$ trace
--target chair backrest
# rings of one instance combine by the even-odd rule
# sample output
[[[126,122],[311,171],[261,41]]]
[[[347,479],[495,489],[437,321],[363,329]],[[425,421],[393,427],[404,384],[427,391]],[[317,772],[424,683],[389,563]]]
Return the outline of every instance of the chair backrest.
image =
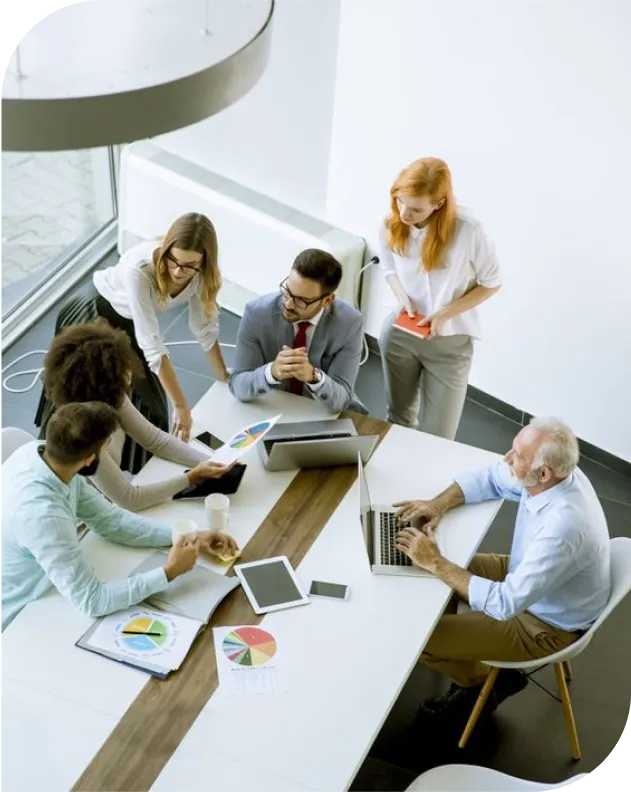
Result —
[[[2,428],[2,464],[21,446],[36,439],[29,433],[21,429],[12,427]]]
[[[625,537],[618,537],[610,540],[611,578],[611,591],[609,600],[603,612],[590,629],[591,633],[595,632],[621,601],[631,590],[631,538]]]
[[[428,771],[420,776],[407,788],[409,792],[509,792],[520,790],[535,792],[537,790],[551,790],[570,785],[575,781],[586,776],[587,773],[578,774],[558,784],[553,785],[525,780],[507,775],[496,770],[480,766],[466,765],[444,765]]]

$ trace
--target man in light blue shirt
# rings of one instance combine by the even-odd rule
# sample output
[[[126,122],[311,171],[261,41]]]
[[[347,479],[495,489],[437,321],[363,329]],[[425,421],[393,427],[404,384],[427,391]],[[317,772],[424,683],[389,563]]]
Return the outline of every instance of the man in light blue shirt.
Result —
[[[108,540],[129,546],[164,547],[171,545],[171,527],[142,517],[111,504],[86,481],[85,477],[94,474],[102,451],[118,424],[116,411],[108,405],[96,402],[63,405],[52,417],[47,427],[45,444],[35,440],[16,450],[2,466],[2,630],[6,627],[26,604],[42,595],[52,584],[76,606],[88,615],[96,617],[129,607],[166,588],[171,580],[193,568],[200,550],[220,554],[224,544],[234,545],[234,540],[204,531],[195,537],[183,537],[170,551],[165,566],[117,581],[103,582],[83,557],[77,534],[77,523],[81,522]]]
[[[438,623],[423,652],[421,661],[450,677],[454,683],[445,697],[425,704],[425,711],[434,713],[458,706],[469,712],[490,669],[482,660],[524,661],[545,656],[567,647],[592,625],[606,607],[610,594],[610,540],[604,513],[590,481],[578,467],[579,447],[571,428],[555,418],[537,418],[519,432],[504,460],[489,468],[460,475],[450,487],[431,501],[407,501],[397,504],[402,523],[419,517],[423,522],[422,529],[406,528],[398,534],[397,544],[416,564],[445,581],[471,609],[468,613],[455,614],[456,599]],[[510,556],[477,554],[467,571],[442,557],[432,534],[442,514],[458,505],[503,498],[520,502]],[[524,687],[527,681],[518,671],[501,671],[495,686],[495,705]]]

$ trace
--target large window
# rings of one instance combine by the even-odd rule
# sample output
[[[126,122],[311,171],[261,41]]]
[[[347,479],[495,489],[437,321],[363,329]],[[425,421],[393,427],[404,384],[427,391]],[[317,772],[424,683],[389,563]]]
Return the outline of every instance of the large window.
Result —
[[[2,323],[41,290],[48,288],[55,276],[67,268],[68,280],[72,280],[72,263],[115,217],[114,168],[114,154],[110,149],[34,153],[2,152]],[[57,285],[63,290],[63,282]],[[65,271],[63,281],[67,282]]]

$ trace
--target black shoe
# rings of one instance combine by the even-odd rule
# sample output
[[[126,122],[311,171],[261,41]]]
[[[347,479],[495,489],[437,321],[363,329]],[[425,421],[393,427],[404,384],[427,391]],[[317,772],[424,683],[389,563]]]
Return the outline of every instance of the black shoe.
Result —
[[[466,702],[471,701],[471,707],[474,704],[482,688],[482,684],[470,687],[462,687],[453,682],[448,691],[442,696],[434,698],[422,703],[419,707],[419,716],[426,715],[439,715],[455,707],[456,705],[461,706]]]
[[[483,684],[465,687],[452,683],[447,693],[440,697],[434,698],[422,703],[419,707],[418,717],[452,715],[457,711],[463,711],[472,710],[483,688]],[[517,670],[509,669],[502,669],[498,675],[492,690],[483,709],[483,714],[488,715],[495,711],[500,704],[509,697],[523,690],[528,685],[528,678]]]
[[[501,669],[495,682],[491,696],[489,698],[489,704],[493,698],[494,710],[504,701],[511,696],[520,692],[527,686],[529,679],[526,675],[515,669]]]

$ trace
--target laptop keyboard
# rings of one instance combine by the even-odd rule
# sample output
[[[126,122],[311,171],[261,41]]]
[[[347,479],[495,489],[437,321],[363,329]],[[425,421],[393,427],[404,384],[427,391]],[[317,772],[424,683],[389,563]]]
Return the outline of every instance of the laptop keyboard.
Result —
[[[404,525],[400,524],[394,512],[387,513],[381,512],[380,517],[381,560],[382,565],[403,566],[413,566],[411,559],[396,548],[396,535]]]

